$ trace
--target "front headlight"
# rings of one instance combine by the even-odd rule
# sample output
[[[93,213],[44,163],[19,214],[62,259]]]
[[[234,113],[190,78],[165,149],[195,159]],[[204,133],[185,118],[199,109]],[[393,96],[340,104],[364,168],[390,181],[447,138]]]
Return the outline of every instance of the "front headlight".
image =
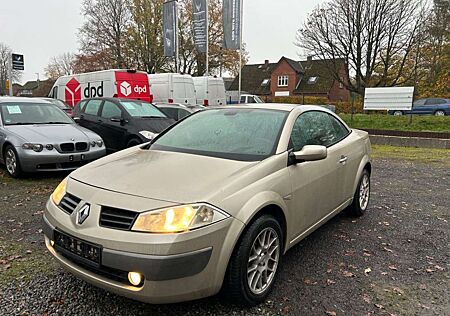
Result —
[[[184,205],[146,212],[139,215],[132,228],[133,231],[156,233],[176,233],[183,232],[208,225],[229,217],[229,215],[219,209],[203,203],[198,204]]]
[[[42,144],[30,143],[24,143],[22,146],[22,148],[28,150],[32,150],[36,152],[40,152],[42,151],[44,146]]]
[[[56,188],[52,194],[51,197],[53,201],[56,205],[59,205],[66,192],[66,189],[68,178],[67,176]]]
[[[144,137],[150,140],[154,139],[158,134],[148,131],[140,131],[139,134],[140,134]]]

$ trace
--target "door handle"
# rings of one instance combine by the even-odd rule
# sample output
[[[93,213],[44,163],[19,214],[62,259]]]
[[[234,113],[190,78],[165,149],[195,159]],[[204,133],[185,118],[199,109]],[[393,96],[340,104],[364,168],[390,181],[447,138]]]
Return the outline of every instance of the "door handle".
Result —
[[[344,164],[347,162],[348,158],[347,156],[341,156],[340,161],[339,159],[339,163]]]

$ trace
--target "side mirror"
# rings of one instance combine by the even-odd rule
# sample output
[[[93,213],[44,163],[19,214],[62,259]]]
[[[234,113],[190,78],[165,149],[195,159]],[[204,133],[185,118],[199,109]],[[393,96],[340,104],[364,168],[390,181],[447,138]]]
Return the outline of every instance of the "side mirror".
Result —
[[[294,152],[291,153],[296,162],[314,161],[326,159],[327,155],[327,149],[325,146],[313,145],[306,145],[300,151]]]
[[[73,117],[73,119],[76,123],[80,123],[81,120],[80,117]]]

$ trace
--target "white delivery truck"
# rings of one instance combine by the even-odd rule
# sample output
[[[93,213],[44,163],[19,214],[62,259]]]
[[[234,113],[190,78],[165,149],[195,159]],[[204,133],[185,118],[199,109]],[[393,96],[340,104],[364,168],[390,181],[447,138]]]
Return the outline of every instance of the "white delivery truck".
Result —
[[[175,103],[187,105],[195,105],[196,101],[195,88],[193,78],[189,75],[183,75],[176,73],[163,73],[159,74],[149,74],[148,76],[151,92],[152,90],[153,102],[158,103]]]
[[[76,105],[81,100],[94,97],[114,97],[130,99],[137,99],[152,103],[147,73],[133,70],[128,70],[112,69],[108,70],[63,76],[58,78],[50,91],[49,96],[50,97],[64,101],[72,107]]]
[[[196,92],[197,104],[208,106],[215,106],[226,105],[225,85],[224,84],[223,78],[210,76],[204,76],[202,77],[193,77]]]

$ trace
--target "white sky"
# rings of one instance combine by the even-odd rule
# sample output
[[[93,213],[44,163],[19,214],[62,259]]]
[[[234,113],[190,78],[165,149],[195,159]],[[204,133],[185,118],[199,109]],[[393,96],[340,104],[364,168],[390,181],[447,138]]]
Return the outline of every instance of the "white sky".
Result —
[[[22,83],[31,80],[36,80],[38,72],[40,79],[44,79],[44,69],[51,57],[67,52],[77,52],[79,45],[77,37],[77,33],[83,22],[83,18],[80,14],[80,0],[0,0],[0,41],[11,47],[14,52],[24,54],[25,62],[25,70],[22,77]],[[325,0],[244,0],[244,41],[250,54],[250,63],[263,63],[266,58],[275,63],[282,56],[298,59],[299,50],[294,44],[296,30],[300,27],[309,12],[318,4]]]

